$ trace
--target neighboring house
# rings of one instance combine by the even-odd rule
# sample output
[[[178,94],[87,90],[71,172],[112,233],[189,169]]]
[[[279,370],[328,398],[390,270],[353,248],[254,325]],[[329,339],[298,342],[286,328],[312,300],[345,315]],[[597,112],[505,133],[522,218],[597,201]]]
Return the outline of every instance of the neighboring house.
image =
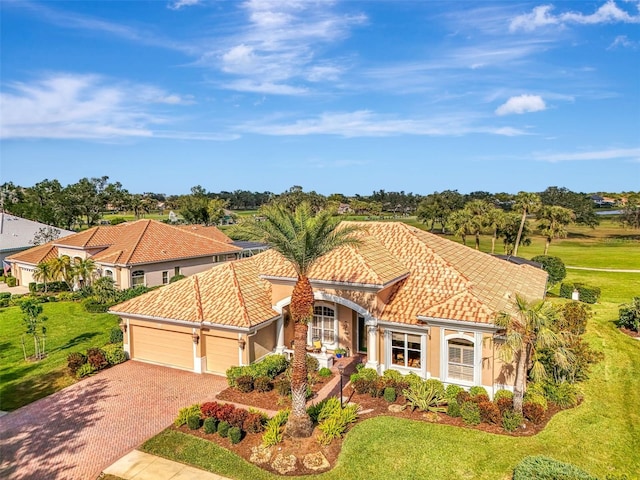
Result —
[[[499,388],[512,388],[514,380],[511,365],[504,366],[497,354],[500,332],[494,321],[498,312],[512,310],[516,292],[530,299],[543,299],[548,274],[530,265],[510,263],[402,223],[366,222],[361,245],[343,247],[323,257],[311,270],[309,276],[316,300],[313,319],[309,326],[308,346],[318,341],[330,351],[340,347],[367,356],[367,366],[382,371],[392,369],[465,386],[484,385],[490,393]],[[293,325],[288,312],[296,275],[290,264],[273,249],[252,257],[216,266],[205,272],[115,306],[110,311],[120,316],[125,333],[125,348],[131,358],[194,371],[223,374],[230,366],[248,364],[274,352],[288,352],[293,338]]]
[[[353,211],[350,206],[349,204],[344,203],[340,203],[337,209],[337,213],[341,215],[343,214],[352,213]]]
[[[13,274],[22,286],[34,281],[32,274],[36,265],[51,258],[67,255],[73,259],[84,259],[91,258],[96,262],[96,275],[112,277],[119,288],[123,289],[138,285],[155,286],[169,283],[170,278],[179,274],[187,276],[207,270],[214,264],[242,257],[247,253],[242,247],[234,245],[232,240],[215,227],[191,226],[174,226],[153,220],[140,220],[112,226],[98,226],[26,251],[11,256],[6,260],[11,263]]]
[[[65,237],[74,233],[73,231],[66,230],[51,226],[38,222],[22,218],[6,213],[0,212],[0,261],[4,261],[6,257],[34,247],[34,236],[44,229],[52,229],[57,232],[59,238]]]

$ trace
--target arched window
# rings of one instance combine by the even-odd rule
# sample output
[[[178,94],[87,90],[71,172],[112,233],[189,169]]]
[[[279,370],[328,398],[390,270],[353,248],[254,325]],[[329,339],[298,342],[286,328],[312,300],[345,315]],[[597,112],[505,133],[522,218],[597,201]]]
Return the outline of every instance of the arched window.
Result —
[[[312,341],[320,340],[324,344],[332,344],[336,343],[335,312],[334,308],[326,306],[318,305],[314,307],[314,312],[311,331]]]
[[[448,341],[448,378],[470,382],[474,382],[474,344],[470,341],[457,338]]]
[[[113,273],[112,271],[107,269],[108,270],[104,270],[104,272],[103,276],[108,277],[112,279],[113,279]]]
[[[132,286],[144,285],[145,283],[144,271],[140,270],[138,270],[132,272],[132,277],[131,275],[132,281]]]

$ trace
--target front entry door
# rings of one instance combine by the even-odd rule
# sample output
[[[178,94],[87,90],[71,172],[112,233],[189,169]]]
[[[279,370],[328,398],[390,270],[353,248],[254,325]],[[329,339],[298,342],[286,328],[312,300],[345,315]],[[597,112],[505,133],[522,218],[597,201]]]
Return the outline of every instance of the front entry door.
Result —
[[[367,328],[365,324],[365,320],[363,316],[358,315],[358,348],[358,352],[367,353]]]

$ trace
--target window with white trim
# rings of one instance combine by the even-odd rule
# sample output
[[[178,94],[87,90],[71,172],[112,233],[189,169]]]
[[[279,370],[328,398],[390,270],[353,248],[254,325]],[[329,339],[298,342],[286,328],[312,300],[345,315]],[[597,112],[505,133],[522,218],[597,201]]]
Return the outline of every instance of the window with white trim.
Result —
[[[391,364],[407,368],[421,368],[421,336],[416,334],[403,333],[397,332],[391,332]]]
[[[469,341],[461,339],[453,339],[448,341],[448,378],[470,382],[474,382],[474,344]]]
[[[169,282],[168,271],[163,271],[162,274],[162,284],[168,284]]]
[[[133,271],[131,275],[132,282],[132,286],[144,285],[145,283],[144,271],[140,270],[136,270],[138,271]]]
[[[335,318],[335,309],[327,306],[317,305],[319,306],[314,306],[314,313],[311,327],[312,337],[312,342],[319,340],[324,344],[334,344],[336,341]]]

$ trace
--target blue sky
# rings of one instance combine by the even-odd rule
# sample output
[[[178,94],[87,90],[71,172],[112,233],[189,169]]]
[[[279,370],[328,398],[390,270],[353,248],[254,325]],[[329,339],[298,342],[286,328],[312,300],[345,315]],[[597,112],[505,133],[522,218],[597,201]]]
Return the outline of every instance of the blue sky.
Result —
[[[197,183],[212,191],[241,189],[280,192],[295,184],[322,193],[368,194],[379,189],[427,194],[437,190],[540,191],[552,184],[586,192],[640,190],[640,2],[636,0],[527,2],[337,1],[224,1],[216,0],[41,2],[4,0],[0,3],[1,41],[0,146],[2,180],[27,186],[46,178],[57,178],[65,185],[85,176],[109,176],[133,192],[184,193]]]

